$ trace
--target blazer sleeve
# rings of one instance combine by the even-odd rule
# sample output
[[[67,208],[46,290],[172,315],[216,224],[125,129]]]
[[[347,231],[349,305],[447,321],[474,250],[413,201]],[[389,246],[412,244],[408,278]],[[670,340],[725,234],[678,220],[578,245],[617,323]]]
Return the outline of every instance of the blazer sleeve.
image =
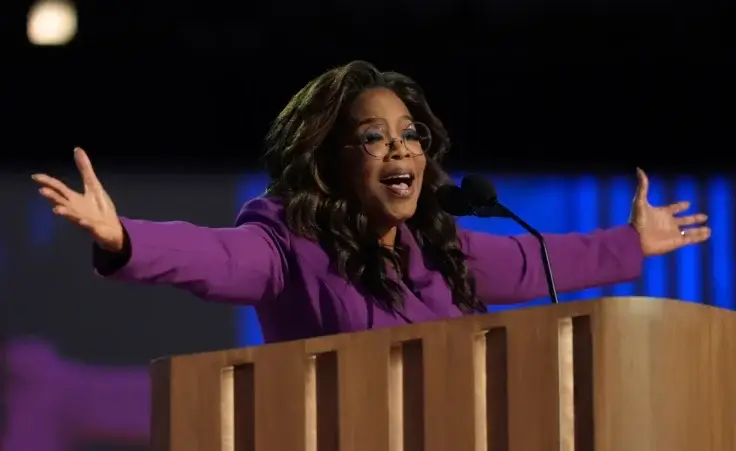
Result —
[[[206,300],[252,305],[277,298],[283,289],[287,271],[286,253],[290,241],[282,223],[255,208],[246,206],[238,219],[239,226],[230,228],[207,228],[184,222],[159,222],[121,218],[126,235],[126,242],[122,253],[109,253],[95,246],[93,253],[93,262],[96,270],[100,275],[124,281],[170,285],[190,292]]]
[[[629,224],[588,234],[550,234],[544,235],[558,292],[567,292],[628,281],[638,278],[642,273],[643,257],[638,233]],[[475,278],[478,298],[486,304],[509,304],[529,301],[548,294],[539,241],[530,235],[508,237],[463,230],[460,234],[462,247],[467,257],[469,267]]]

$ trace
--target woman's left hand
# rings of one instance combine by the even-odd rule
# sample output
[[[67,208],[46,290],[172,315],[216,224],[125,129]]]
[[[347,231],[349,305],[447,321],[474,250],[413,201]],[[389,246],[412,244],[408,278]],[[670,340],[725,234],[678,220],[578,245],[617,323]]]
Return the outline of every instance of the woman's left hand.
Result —
[[[653,207],[648,200],[648,194],[649,182],[647,176],[641,169],[637,169],[638,183],[637,193],[633,203],[630,222],[640,235],[643,254],[647,256],[661,255],[678,249],[684,246],[704,242],[710,237],[711,229],[705,225],[708,216],[701,213],[685,216],[675,216],[685,211],[691,206],[689,201],[681,201],[664,207]]]

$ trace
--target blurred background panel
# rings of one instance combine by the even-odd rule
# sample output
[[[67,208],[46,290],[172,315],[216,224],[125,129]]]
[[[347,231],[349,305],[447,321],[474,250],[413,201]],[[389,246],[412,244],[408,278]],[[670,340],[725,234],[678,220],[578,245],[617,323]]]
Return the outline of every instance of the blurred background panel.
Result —
[[[726,2],[662,2],[618,0],[377,1],[202,2],[162,0],[39,2],[10,0],[0,3],[0,39],[4,50],[0,67],[0,106],[4,152],[0,152],[0,336],[5,349],[3,451],[27,450],[26,436],[41,440],[32,451],[142,450],[147,428],[130,419],[146,417],[146,363],[158,356],[261,343],[260,330],[251,309],[209,304],[169,288],[133,286],[99,280],[90,269],[90,243],[83,233],[53,217],[27,176],[48,170],[77,185],[71,149],[78,144],[86,148],[123,215],[158,220],[185,220],[209,226],[228,226],[242,203],[262,193],[267,180],[261,169],[261,142],[269,123],[301,85],[328,68],[357,58],[372,61],[383,69],[405,72],[423,85],[434,109],[450,129],[454,145],[446,164],[457,178],[470,171],[486,173],[493,179],[504,202],[541,230],[551,232],[587,231],[625,222],[635,186],[634,167],[641,166],[652,175],[652,202],[663,203],[686,197],[710,214],[714,234],[709,244],[648,261],[643,279],[633,283],[565,295],[564,300],[631,294],[674,297],[733,309],[734,219],[733,109],[736,68],[732,43],[733,6]],[[113,405],[95,429],[67,421],[74,404],[65,393],[84,384],[95,389],[95,400]],[[521,232],[506,221],[463,219],[463,226],[500,234]],[[24,418],[34,418],[33,429],[24,430]],[[34,406],[27,411],[11,410],[16,405]]]

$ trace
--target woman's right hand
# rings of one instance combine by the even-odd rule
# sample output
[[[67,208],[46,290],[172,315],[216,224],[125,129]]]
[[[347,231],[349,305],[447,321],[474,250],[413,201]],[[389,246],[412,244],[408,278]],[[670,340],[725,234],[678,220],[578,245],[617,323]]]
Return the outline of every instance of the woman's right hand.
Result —
[[[80,193],[71,189],[59,180],[44,174],[34,174],[31,178],[41,185],[40,194],[51,202],[53,206],[53,212],[88,230],[99,246],[108,251],[117,252],[123,248],[124,238],[124,232],[114,205],[95,174],[91,163],[85,152],[80,148],[75,148],[74,157],[84,185],[84,192]]]

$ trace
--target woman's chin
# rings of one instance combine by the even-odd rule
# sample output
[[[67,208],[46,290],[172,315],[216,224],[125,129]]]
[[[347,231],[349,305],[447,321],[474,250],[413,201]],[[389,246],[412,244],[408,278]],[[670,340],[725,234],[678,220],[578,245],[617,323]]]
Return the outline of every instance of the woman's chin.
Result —
[[[386,219],[394,224],[399,224],[407,221],[413,217],[416,211],[417,205],[416,199],[412,201],[404,202],[392,202],[384,205],[384,215]]]

